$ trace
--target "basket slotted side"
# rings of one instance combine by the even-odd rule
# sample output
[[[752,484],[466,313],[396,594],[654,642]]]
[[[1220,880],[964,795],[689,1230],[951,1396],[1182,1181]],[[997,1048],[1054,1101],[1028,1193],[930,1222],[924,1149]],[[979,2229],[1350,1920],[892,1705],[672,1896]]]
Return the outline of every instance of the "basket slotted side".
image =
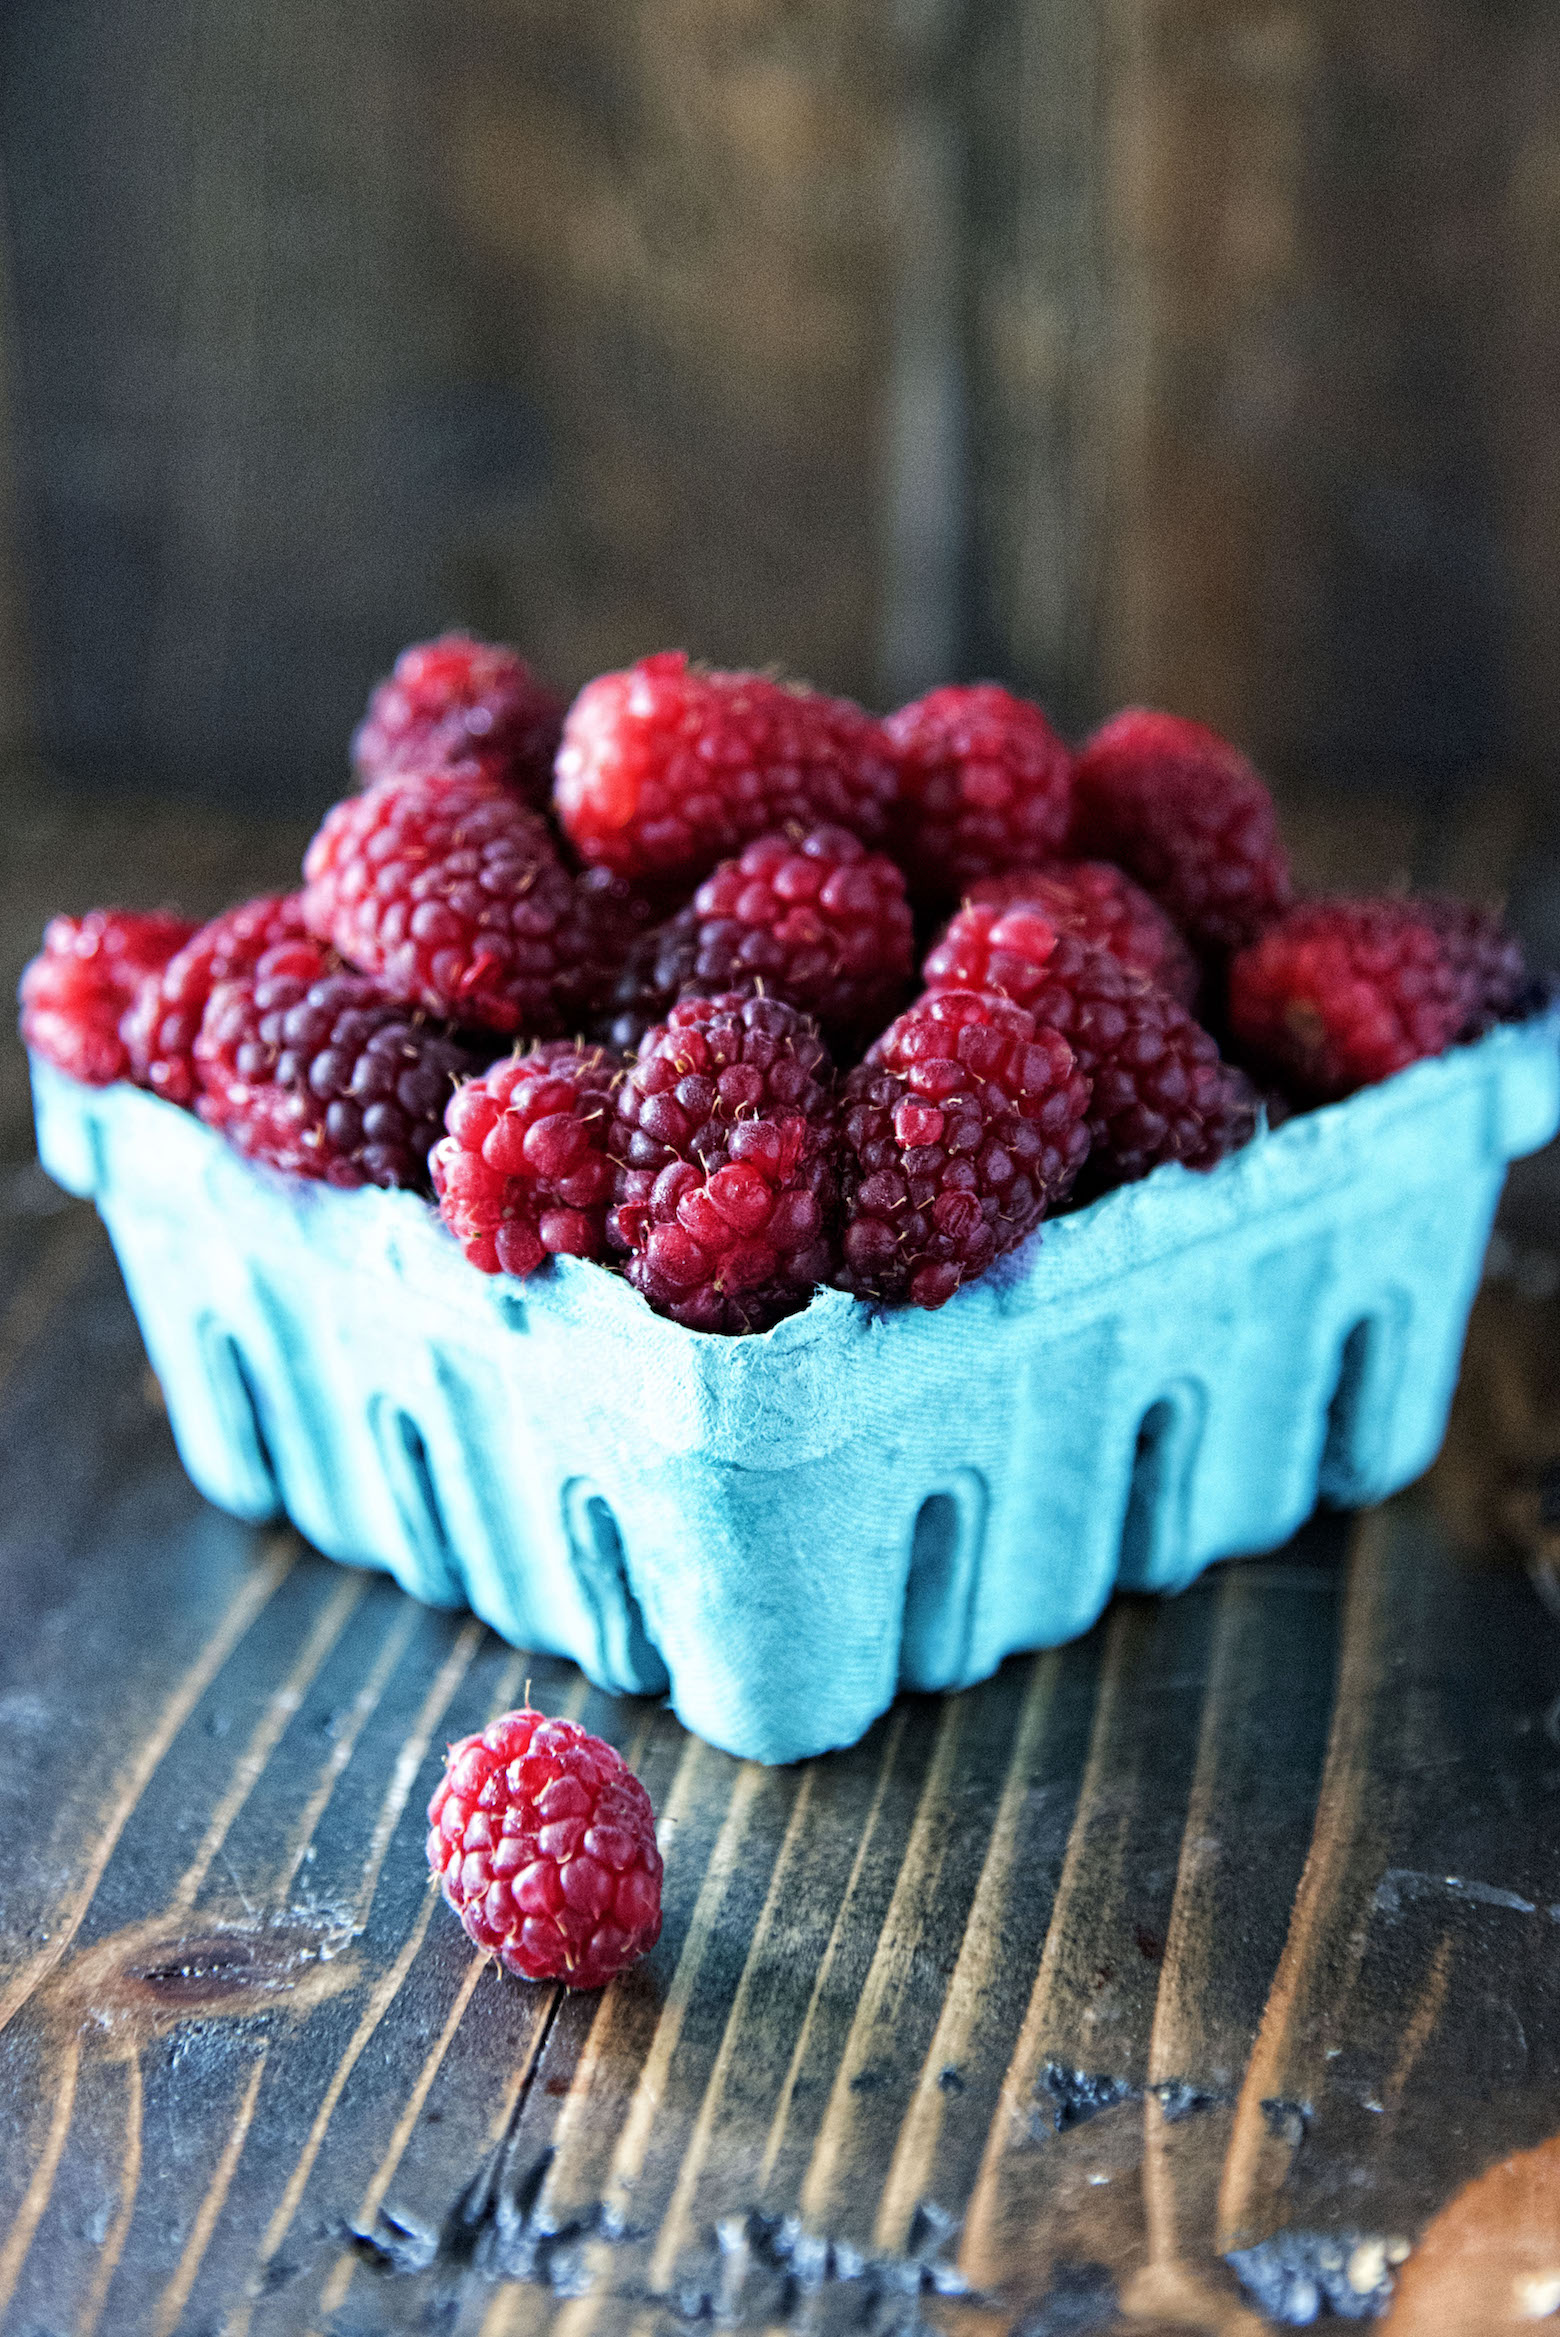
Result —
[[[471,1607],[514,1644],[569,1655],[604,1688],[669,1695],[685,1724],[726,1750],[773,1762],[856,1740],[902,1685],[935,1690],[983,1678],[1007,1655],[1087,1630],[1116,1585],[1171,1591],[1218,1557],[1277,1546],[1323,1496],[1349,1504],[1377,1499],[1418,1476],[1439,1447],[1485,1244],[1508,1160],[1548,1140],[1560,1115],[1555,1022],[1545,1018],[1492,1036],[1262,1138],[1206,1178],[1171,1168],[1063,1220],[937,1314],[877,1313],[833,1292],[760,1339],[716,1340],[657,1319],[619,1279],[567,1259],[525,1286],[475,1273],[414,1195],[331,1191],[254,1169],[190,1116],[129,1087],[91,1090],[34,1065],[40,1154],[57,1181],[95,1200],[112,1236],[187,1469],[211,1500],[250,1519],[286,1513],[329,1556],[387,1569],[419,1599]]]

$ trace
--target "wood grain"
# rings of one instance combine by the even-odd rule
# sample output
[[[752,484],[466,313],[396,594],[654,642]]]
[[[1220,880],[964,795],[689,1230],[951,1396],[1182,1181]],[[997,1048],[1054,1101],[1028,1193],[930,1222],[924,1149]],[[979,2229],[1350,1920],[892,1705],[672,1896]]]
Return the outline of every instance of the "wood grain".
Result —
[[[568,9],[555,0],[397,0],[369,28],[333,0],[236,0],[216,14],[145,0],[132,31],[105,1],[14,0],[0,27],[8,397],[0,401],[0,700],[0,750],[38,736],[72,780],[314,810],[333,792],[363,693],[403,640],[455,619],[520,639],[571,691],[592,671],[673,641],[719,661],[782,665],[881,701],[975,670],[1038,689],[1078,727],[1122,699],[1159,699],[1233,729],[1281,775],[1451,802],[1503,765],[1548,790],[1558,701],[1560,319],[1551,259],[1560,207],[1560,29],[1543,0],[1382,0],[1366,11],[1325,0],[1000,0],[833,7],[812,0]]]
[[[39,1221],[13,1178],[0,1258],[22,1325],[0,1393],[0,1552],[10,1627],[0,1642],[0,1988],[0,2329],[142,2337],[389,2337],[437,2326],[480,2337],[667,2337],[702,2320],[779,2337],[861,2330],[968,2337],[1280,2328],[1336,2293],[1421,2327],[1490,2213],[1500,2278],[1541,2280],[1540,2248],[1494,2171],[1560,2133],[1560,2004],[1553,1952],[1560,1607],[1544,1490],[1560,1450],[1560,1255],[1508,1236],[1477,1311],[1449,1448],[1426,1485],[1358,1525],[1320,1517],[1285,1552],[1219,1567],[1175,1601],[1120,1600],[1096,1631],[953,1698],[906,1697],[850,1752],[770,1772],[698,1745],[663,1708],[599,1695],[568,1666],[501,1647],[473,1620],[414,1608],[393,1587],[207,1511],[180,1473],[105,1243],[75,1204]],[[445,1743],[516,1699],[529,1676],[534,1696],[622,1745],[653,1794],[666,1864],[666,1926],[655,1954],[600,1997],[521,1987],[478,1957],[426,1881],[421,1816]],[[1503,871],[1522,829],[1491,797],[1485,813],[1439,835],[1318,799],[1298,830],[1303,856],[1355,878],[1402,851],[1418,869]]]

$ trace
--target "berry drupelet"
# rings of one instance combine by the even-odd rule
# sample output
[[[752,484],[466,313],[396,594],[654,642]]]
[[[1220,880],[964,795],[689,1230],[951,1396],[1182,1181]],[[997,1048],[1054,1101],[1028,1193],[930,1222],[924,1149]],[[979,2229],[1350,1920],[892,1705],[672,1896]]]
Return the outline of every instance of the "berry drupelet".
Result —
[[[304,863],[304,909],[310,928],[396,999],[450,1020],[541,1037],[563,1036],[601,1009],[643,914],[642,907],[612,876],[576,877],[561,864],[543,819],[481,775],[453,773],[445,777],[390,777],[332,808],[310,847]]]
[[[453,1085],[481,1067],[474,1051],[410,1015],[365,976],[331,969],[326,953],[313,941],[292,941],[266,952],[252,972],[216,985],[194,1048],[200,1116],[248,1155],[283,1170],[345,1188],[363,1185],[427,1187],[429,1151],[438,1138]]]
[[[185,1107],[193,1104],[197,1090],[194,1048],[210,993],[218,983],[249,973],[266,952],[287,941],[307,938],[300,895],[267,895],[235,906],[203,925],[157,974],[145,977],[122,1027],[134,1079],[167,1100]]]
[[[883,839],[897,786],[894,762],[880,726],[854,704],[753,674],[701,671],[680,652],[664,652],[588,683],[568,713],[556,765],[555,809],[579,856],[637,880],[688,885],[755,838],[791,825],[807,828],[821,822],[842,826],[871,844]]]
[[[1437,934],[1447,959],[1467,981],[1471,992],[1469,1019],[1457,1035],[1463,1039],[1476,1036],[1519,1008],[1533,985],[1520,940],[1505,930],[1497,918],[1469,903],[1443,897],[1429,897],[1416,904]]]
[[[966,990],[922,997],[900,1016],[845,1082],[838,1120],[844,1211],[842,1286],[859,1296],[936,1308],[1025,1237],[1068,1192],[1086,1156],[1089,1085],[1066,1042],[1009,1000]]]
[[[1300,903],[1232,961],[1229,984],[1229,1019],[1232,1032],[1257,1065],[1305,1102],[1334,1101],[1440,1051],[1481,1020],[1484,954],[1456,930],[1448,936],[1444,911],[1406,898],[1317,899]]]
[[[814,1023],[782,1000],[725,994],[684,997],[663,1024],[650,1027],[617,1092],[613,1150],[620,1165],[607,1230],[610,1244],[627,1258],[627,1278],[656,1311],[697,1330],[736,1332],[761,1330],[801,1307],[830,1272],[835,1192],[828,1143],[833,1067]]]
[[[1118,862],[1155,898],[1198,949],[1223,953],[1244,946],[1288,906],[1292,894],[1289,867],[1270,794],[1253,766],[1232,744],[1201,724],[1163,713],[1130,708],[1104,725],[1081,749],[1076,762],[1072,851]]]
[[[1032,869],[1019,869],[972,884],[967,897],[973,902],[1006,908],[1030,901],[1060,931],[1068,931],[1111,952],[1119,961],[1191,1007],[1196,1000],[1201,974],[1194,956],[1168,916],[1144,890],[1110,862],[1054,862]]]
[[[161,912],[143,914],[98,908],[80,919],[57,915],[46,928],[42,949],[23,971],[19,994],[21,1035],[29,1049],[86,1084],[106,1085],[131,1073],[131,1056],[120,1030],[144,980],[156,975],[197,929],[192,922]]]
[[[1040,708],[992,683],[942,686],[885,718],[884,729],[899,758],[900,796],[895,825],[898,851],[917,891],[930,900],[947,900],[978,879],[1047,858],[1062,849],[1071,813],[1072,761],[1069,749]]]
[[[905,990],[912,970],[913,931],[903,876],[893,861],[868,850],[846,829],[824,826],[757,839],[738,857],[721,862],[700,887],[689,907],[645,937],[631,955],[616,992],[608,1034],[616,1045],[630,1047],[688,988],[708,993],[750,990],[782,998],[815,1017],[831,1039],[859,1048],[886,1021]]]
[[[550,1719],[528,1708],[506,1714],[448,1749],[445,1774],[428,1807],[427,1860],[472,1941],[524,1980],[558,1979],[571,1989],[599,1988],[654,1947],[661,1929],[661,1868],[650,1798],[615,1749],[567,1719]]]
[[[392,672],[371,694],[366,715],[352,742],[352,759],[361,778],[368,784],[392,773],[476,769],[544,809],[550,797],[553,761],[565,707],[511,647],[480,642],[459,632],[409,647],[401,653]]]
[[[981,987],[1012,998],[1033,1015],[1037,1024],[1066,1038],[1092,1087],[1087,1120],[1091,1148],[1082,1184],[1091,1193],[1138,1179],[1168,1160],[1204,1171],[1249,1139],[1255,1131],[1257,1097],[1242,1073],[1221,1060],[1216,1044],[1179,1002],[1088,940],[1050,926],[1027,900],[1011,909],[972,903],[956,916],[923,968],[928,989]]]
[[[431,1169],[441,1215],[461,1243],[467,1259],[484,1271],[526,1276],[552,1254],[598,1259],[606,1257],[605,1217],[615,1178],[610,1149],[615,1092],[623,1065],[599,1048],[582,1048],[570,1042],[549,1042],[501,1063],[457,1090],[446,1111],[447,1134],[432,1153]]]

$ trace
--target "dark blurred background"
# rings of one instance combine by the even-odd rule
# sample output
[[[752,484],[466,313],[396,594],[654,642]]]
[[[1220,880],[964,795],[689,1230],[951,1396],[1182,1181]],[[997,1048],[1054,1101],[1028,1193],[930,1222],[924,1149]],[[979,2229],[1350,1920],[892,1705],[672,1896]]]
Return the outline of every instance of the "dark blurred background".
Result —
[[[114,891],[189,900],[274,872],[343,778],[347,730],[402,640],[456,622],[517,642],[561,685],[673,642],[718,662],[772,663],[883,705],[947,676],[994,675],[1036,692],[1074,729],[1127,698],[1164,702],[1235,734],[1275,777],[1312,877],[1446,879],[1507,896],[1537,948],[1560,956],[1555,746],[1560,736],[1560,13],[1551,0],[965,0],[386,1],[371,10],[328,0],[10,0],[0,17],[5,279],[0,645],[11,848],[49,857],[61,802],[98,828]]]

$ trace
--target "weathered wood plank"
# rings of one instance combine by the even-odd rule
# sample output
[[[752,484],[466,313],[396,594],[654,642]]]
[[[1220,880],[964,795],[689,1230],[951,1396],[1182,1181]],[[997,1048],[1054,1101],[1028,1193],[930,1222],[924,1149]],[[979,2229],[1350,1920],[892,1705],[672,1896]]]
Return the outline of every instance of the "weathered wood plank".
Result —
[[[1560,1609],[1541,1485],[1560,1448],[1559,1257],[1508,1241],[1478,1311],[1449,1451],[1426,1488],[1369,1523],[1343,1576],[1343,1522],[1319,1520],[1288,1553],[1220,1569],[1175,1602],[1126,1601],[1077,1646],[1017,1662],[960,1699],[907,1698],[851,1753],[768,1773],[695,1745],[664,1710],[591,1692],[569,1666],[504,1650],[470,1619],[414,1608],[385,1580],[325,1565],[287,1535],[252,1536],[203,1507],[180,1473],[106,1245],[76,1204],[40,1220],[16,1177],[0,1242],[14,1324],[0,1403],[6,1633],[0,1636],[0,2092],[0,2329],[392,2337],[440,2317],[464,2336],[670,2337],[702,2311],[755,2331],[930,2330],[947,2337],[1270,2327],[1224,2258],[1238,2244],[1258,2293],[1295,2311],[1319,2276],[1378,2282],[1480,2170],[1560,2129],[1560,2028],[1548,1940]],[[656,1799],[668,1862],[666,1931],[653,1957],[600,1999],[522,1988],[483,1966],[425,1883],[421,1814],[445,1741],[516,1697],[528,1673],[542,1705],[573,1710],[628,1751]],[[1501,880],[1522,832],[1497,796],[1443,829],[1318,801],[1299,834],[1307,866],[1370,882],[1400,853],[1423,877]],[[70,858],[63,827],[35,828],[30,881],[78,897],[112,865],[106,823]],[[241,859],[236,830],[192,836],[203,883]],[[155,894],[153,824],[124,865]]]

